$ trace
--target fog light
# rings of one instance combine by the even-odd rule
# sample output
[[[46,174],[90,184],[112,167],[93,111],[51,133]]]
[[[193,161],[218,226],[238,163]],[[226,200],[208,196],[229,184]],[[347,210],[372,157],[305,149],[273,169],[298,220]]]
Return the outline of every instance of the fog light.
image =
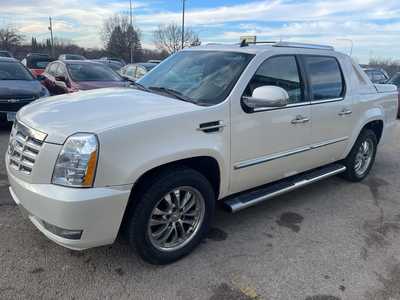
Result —
[[[49,231],[54,234],[63,238],[74,240],[78,240],[81,238],[83,231],[84,230],[71,230],[58,227],[54,225],[48,223],[42,220],[41,221],[42,225]]]

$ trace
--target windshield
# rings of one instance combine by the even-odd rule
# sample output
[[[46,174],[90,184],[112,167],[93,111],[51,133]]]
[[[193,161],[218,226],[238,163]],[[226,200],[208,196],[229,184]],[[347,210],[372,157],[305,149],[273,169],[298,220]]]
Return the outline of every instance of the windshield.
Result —
[[[157,64],[143,64],[142,66],[147,70],[145,71],[149,71],[153,69],[153,68],[157,66]]]
[[[0,57],[12,57],[10,53],[6,51],[0,51]]]
[[[214,105],[224,101],[231,91],[239,77],[254,55],[244,53],[213,51],[182,51],[172,56],[163,62],[157,67],[138,81],[142,85],[151,90],[160,90],[160,88],[172,90],[200,105]]]
[[[27,67],[31,69],[45,69],[47,66],[50,61],[51,63],[51,59],[50,58],[42,57],[30,57],[28,60],[28,65]]]
[[[397,86],[399,89],[400,87],[400,74],[397,74],[393,76],[388,82],[389,84],[393,84]]]
[[[114,63],[111,63],[107,64],[108,67],[115,71],[118,71],[123,67],[122,64],[113,62]]]
[[[110,68],[102,64],[96,63],[85,63],[81,64],[67,64],[67,68],[70,75],[73,80],[77,82],[82,81],[122,81],[122,78]]]
[[[65,59],[68,60],[85,60],[85,57],[84,57],[80,55],[65,55]]]
[[[0,62],[0,80],[20,80],[29,81],[34,80],[32,74],[19,63],[15,62]]]

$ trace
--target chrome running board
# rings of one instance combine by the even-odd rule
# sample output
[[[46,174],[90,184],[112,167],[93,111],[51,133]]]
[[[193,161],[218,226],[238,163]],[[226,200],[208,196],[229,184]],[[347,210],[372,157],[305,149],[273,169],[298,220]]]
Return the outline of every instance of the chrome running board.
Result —
[[[224,201],[224,204],[230,212],[234,213],[272,198],[305,186],[327,178],[336,175],[345,171],[346,167],[340,164],[335,163],[319,168],[275,182],[247,192],[241,193],[235,196],[230,197]]]

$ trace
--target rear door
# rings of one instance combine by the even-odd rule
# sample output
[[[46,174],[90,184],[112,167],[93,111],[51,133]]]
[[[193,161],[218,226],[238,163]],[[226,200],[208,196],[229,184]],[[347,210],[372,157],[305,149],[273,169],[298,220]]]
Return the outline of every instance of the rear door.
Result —
[[[303,65],[306,71],[309,91],[311,99],[312,131],[312,144],[314,160],[313,162],[315,167],[339,160],[345,151],[354,126],[353,101],[351,94],[346,92],[347,90],[346,80],[340,62],[336,57],[330,56],[304,55],[302,58]]]

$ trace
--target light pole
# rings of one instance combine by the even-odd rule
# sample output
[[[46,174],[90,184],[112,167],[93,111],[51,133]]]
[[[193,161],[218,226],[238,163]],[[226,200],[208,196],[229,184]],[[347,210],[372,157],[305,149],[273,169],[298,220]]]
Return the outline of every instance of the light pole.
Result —
[[[51,38],[51,54],[54,59],[54,45],[53,32],[52,19],[50,15],[49,20],[49,25],[48,29],[50,30]]]
[[[130,62],[132,65],[133,61],[133,37],[132,35],[130,38],[129,36],[130,42]],[[132,6],[132,0],[130,0],[130,20],[131,34],[133,35],[133,23]]]
[[[182,50],[184,48],[185,32],[185,4],[186,0],[182,0],[182,31],[181,29],[182,33],[181,42],[182,42],[181,46]]]

